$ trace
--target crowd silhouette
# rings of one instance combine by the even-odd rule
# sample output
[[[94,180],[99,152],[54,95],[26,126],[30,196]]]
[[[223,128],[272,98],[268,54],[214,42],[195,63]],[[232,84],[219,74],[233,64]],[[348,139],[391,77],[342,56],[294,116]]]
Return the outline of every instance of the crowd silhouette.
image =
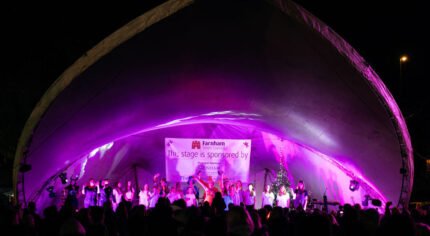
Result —
[[[360,205],[344,205],[339,207],[342,211],[325,211],[318,208],[307,209],[300,204],[296,207],[294,203],[284,205],[283,198],[279,199],[282,203],[277,206],[269,185],[263,191],[263,204],[269,202],[257,210],[255,206],[255,191],[251,183],[246,191],[242,190],[242,182],[223,179],[218,190],[210,181],[204,181],[199,177],[191,176],[184,189],[178,183],[169,188],[165,179],[155,175],[152,190],[147,183],[137,193],[130,184],[126,184],[126,188],[122,189],[120,183],[116,183],[114,188],[109,187],[109,180],[103,180],[99,186],[92,180],[81,189],[85,205],[81,208],[76,207],[77,188],[66,187],[68,193],[73,195],[65,198],[65,202],[59,209],[55,206],[44,208],[42,216],[38,215],[35,202],[29,202],[27,207],[21,207],[12,200],[8,205],[1,205],[0,212],[1,235],[108,235],[123,236],[146,235],[209,235],[224,235],[235,236],[250,235],[257,236],[298,235],[338,236],[375,235],[390,236],[394,235],[413,236],[430,235],[430,221],[429,210],[424,208],[400,209],[394,207],[388,202],[383,213],[379,213],[377,209],[371,208],[362,209]],[[194,181],[201,184],[207,195],[203,194],[203,201],[199,203]],[[132,200],[135,194],[138,200],[136,205]],[[280,196],[286,195],[282,189]],[[243,193],[241,198],[238,193]]]

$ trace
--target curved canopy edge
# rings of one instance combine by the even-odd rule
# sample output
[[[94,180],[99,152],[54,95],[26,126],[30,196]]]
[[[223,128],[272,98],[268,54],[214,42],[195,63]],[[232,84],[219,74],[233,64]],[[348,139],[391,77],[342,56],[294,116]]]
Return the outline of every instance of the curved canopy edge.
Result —
[[[25,125],[17,146],[13,176],[13,183],[14,191],[17,195],[18,172],[20,164],[25,161],[26,153],[26,148],[30,145],[32,134],[36,128],[42,117],[59,94],[70,85],[72,81],[92,65],[104,56],[123,43],[152,25],[193,3],[193,0],[171,0],[138,17],[115,32],[102,41],[80,58],[71,66],[54,82],[41,99],[31,114]],[[287,0],[275,0],[271,2],[284,13],[292,17],[297,21],[310,27],[325,39],[344,57],[345,57],[356,70],[365,77],[368,84],[388,113],[396,130],[401,149],[403,168],[407,170],[407,174],[402,176],[404,183],[401,190],[401,196],[398,202],[408,202],[412,188],[413,178],[413,160],[412,147],[405,121],[393,97],[376,73],[354,49],[344,40],[330,28],[299,6],[291,1]]]
[[[403,185],[401,191],[401,195],[398,202],[408,203],[412,191],[414,170],[413,159],[413,150],[410,137],[405,120],[393,96],[377,74],[358,52],[340,36],[328,26],[310,13],[305,9],[289,0],[273,0],[272,2],[284,13],[291,16],[297,21],[310,27],[317,32],[334,46],[339,53],[344,56],[357,71],[365,78],[372,90],[384,106],[392,121],[392,123],[396,131],[401,150],[402,162],[403,168],[407,171],[403,176]]]
[[[49,87],[32,112],[25,124],[17,145],[13,170],[13,191],[20,201],[17,187],[18,179],[18,174],[21,163],[25,161],[26,150],[31,141],[32,135],[42,117],[59,94],[70,85],[73,80],[104,56],[120,45],[139,33],[143,31],[152,25],[179,11],[194,2],[193,0],[170,0],[136,18],[119,29],[100,42],[81,57],[60,75],[58,79]]]

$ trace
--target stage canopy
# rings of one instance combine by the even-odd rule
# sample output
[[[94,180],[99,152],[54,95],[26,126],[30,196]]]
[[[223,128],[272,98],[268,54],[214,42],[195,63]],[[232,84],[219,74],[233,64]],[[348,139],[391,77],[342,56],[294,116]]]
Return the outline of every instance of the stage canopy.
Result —
[[[292,187],[302,178],[313,199],[321,200],[325,192],[329,201],[344,203],[362,203],[366,196],[383,201],[408,201],[413,179],[413,164],[411,143],[404,119],[391,94],[373,70],[355,50],[330,28],[299,6],[288,0],[260,1],[184,1],[167,2],[144,14],[120,29],[94,47],[61,75],[42,97],[25,126],[18,146],[14,176],[14,185],[20,201],[36,201],[40,209],[53,203],[59,203],[63,187],[59,174],[65,172],[68,177],[78,176],[80,186],[92,178],[98,179],[109,178],[112,182],[130,180],[139,184],[150,183],[153,174],[166,175],[166,140],[172,138],[220,140],[235,139],[250,140],[250,152],[248,182],[255,182],[260,193],[263,184],[274,180],[281,163],[286,167]],[[50,199],[47,186],[53,186],[58,196]],[[18,172],[23,163],[32,165],[29,172]],[[349,189],[351,180],[358,182],[359,188],[356,192]]]

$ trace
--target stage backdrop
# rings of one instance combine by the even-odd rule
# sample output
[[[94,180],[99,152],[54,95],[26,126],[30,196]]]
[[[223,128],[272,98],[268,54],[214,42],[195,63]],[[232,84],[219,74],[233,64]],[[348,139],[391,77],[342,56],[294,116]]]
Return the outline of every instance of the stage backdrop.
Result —
[[[194,175],[200,172],[205,181],[210,177],[215,181],[218,179],[219,171],[223,172],[225,177],[227,177],[231,180],[240,180],[244,182],[248,182],[248,178],[251,152],[251,140],[237,139],[191,139],[165,138],[165,152],[166,176],[168,181],[179,181],[186,182],[189,176]]]

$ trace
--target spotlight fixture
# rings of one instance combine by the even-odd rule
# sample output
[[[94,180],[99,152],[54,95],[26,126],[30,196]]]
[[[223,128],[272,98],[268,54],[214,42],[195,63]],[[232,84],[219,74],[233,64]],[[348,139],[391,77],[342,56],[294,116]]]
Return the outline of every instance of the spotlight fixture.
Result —
[[[59,176],[59,177],[61,180],[62,184],[67,184],[68,182],[67,176],[66,173],[61,173]]]
[[[359,189],[359,182],[355,180],[351,180],[350,182],[349,189],[353,192]]]
[[[53,198],[57,195],[56,194],[54,191],[54,186],[50,185],[52,186],[50,186],[46,189],[49,193],[49,197],[52,198]]]

